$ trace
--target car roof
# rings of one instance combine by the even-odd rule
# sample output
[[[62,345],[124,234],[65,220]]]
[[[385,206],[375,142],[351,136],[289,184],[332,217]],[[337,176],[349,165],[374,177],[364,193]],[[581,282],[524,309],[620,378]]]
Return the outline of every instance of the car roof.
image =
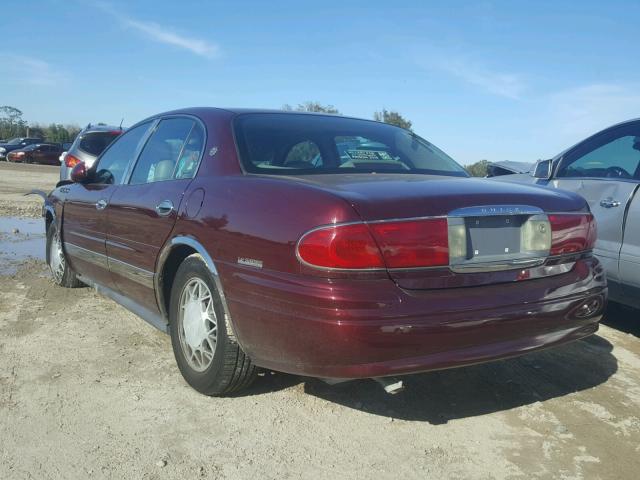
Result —
[[[94,124],[96,125],[89,124],[82,130],[82,134],[86,133],[107,131],[105,132],[114,131],[124,131],[125,128],[118,126],[106,125],[102,125]]]
[[[189,108],[179,109],[156,114],[136,122],[133,126],[162,117],[174,115],[192,115],[203,119],[209,117],[219,115],[234,116],[242,114],[272,114],[295,115],[303,115],[329,117],[344,119],[351,119],[376,123],[382,123],[375,120],[369,119],[322,112],[312,112],[289,110],[253,108],[218,107],[191,107]]]

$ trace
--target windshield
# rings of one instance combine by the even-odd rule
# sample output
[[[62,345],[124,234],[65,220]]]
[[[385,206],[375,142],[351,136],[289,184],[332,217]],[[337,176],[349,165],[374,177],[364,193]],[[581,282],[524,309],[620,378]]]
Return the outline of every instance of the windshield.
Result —
[[[20,138],[13,138],[6,143],[9,145],[15,145],[21,143],[21,141],[24,139]]]
[[[430,143],[411,132],[391,125],[370,121],[331,116],[271,113],[241,114],[234,121],[234,129],[243,167],[247,172],[286,175],[341,173],[417,173],[466,177],[466,171],[447,155]]]

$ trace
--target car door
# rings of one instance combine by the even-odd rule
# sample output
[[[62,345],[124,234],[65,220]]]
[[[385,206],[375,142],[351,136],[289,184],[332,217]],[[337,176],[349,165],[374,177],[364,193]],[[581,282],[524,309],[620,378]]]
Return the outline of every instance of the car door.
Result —
[[[620,258],[620,276],[624,298],[623,297],[622,302],[640,309],[640,192],[638,187],[629,207],[626,218],[623,241]]]
[[[153,282],[157,257],[176,221],[184,193],[192,178],[202,153],[204,137],[204,129],[200,122],[190,117],[179,116],[163,118],[154,125],[153,132],[143,149],[129,176],[111,198],[109,207],[107,241],[106,246],[110,269],[119,290],[138,304],[153,311],[158,311]]]
[[[75,183],[61,188],[66,189],[62,220],[62,234],[65,250],[72,268],[79,274],[105,287],[113,288],[114,284],[108,266],[106,251],[107,216],[110,201],[113,194],[119,187],[129,164],[139,151],[151,124],[147,123],[130,130],[113,144],[101,157],[89,176],[90,180],[84,183]]]
[[[25,163],[42,163],[42,158],[45,147],[44,145],[41,145],[31,149],[32,150],[25,155]]]
[[[629,203],[639,185],[640,159],[640,123],[631,123],[605,132],[578,145],[564,155],[557,166],[555,175],[552,182],[555,187],[576,192],[586,199],[597,221],[598,229],[598,238],[594,252],[600,259],[612,284],[612,296],[616,297],[615,284],[621,281],[619,263],[622,245],[625,219]]]

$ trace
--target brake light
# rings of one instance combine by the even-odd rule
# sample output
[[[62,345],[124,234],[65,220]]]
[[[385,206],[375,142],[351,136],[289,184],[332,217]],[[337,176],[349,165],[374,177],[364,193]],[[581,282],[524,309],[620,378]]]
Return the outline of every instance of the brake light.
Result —
[[[597,235],[597,229],[596,222],[592,214],[550,214],[548,217],[552,233],[550,255],[557,255],[578,252],[592,249],[594,247]]]
[[[298,257],[304,262],[313,266],[324,268],[359,269],[410,268],[449,265],[448,231],[446,218],[387,222],[366,224],[362,223],[332,226],[313,230],[302,237],[297,246]]]
[[[302,261],[315,267],[347,269],[361,269],[384,268],[384,263],[380,252],[367,226],[363,223],[333,226],[313,230],[304,235],[300,240],[297,247],[298,256]]]
[[[387,268],[409,268],[439,266],[445,266],[449,264],[449,250],[448,227],[447,218],[433,218],[416,220],[374,223],[370,227],[377,242],[380,247]]]
[[[72,155],[68,153],[67,154],[64,161],[66,166],[70,168],[72,168],[76,165],[81,162],[81,160],[73,155]]]

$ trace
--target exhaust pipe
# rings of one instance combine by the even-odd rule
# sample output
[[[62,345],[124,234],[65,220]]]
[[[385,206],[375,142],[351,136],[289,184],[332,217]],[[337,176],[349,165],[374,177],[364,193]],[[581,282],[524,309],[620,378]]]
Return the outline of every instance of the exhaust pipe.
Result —
[[[403,381],[397,378],[393,377],[376,377],[372,379],[382,386],[387,393],[394,395],[403,391],[404,389]]]

